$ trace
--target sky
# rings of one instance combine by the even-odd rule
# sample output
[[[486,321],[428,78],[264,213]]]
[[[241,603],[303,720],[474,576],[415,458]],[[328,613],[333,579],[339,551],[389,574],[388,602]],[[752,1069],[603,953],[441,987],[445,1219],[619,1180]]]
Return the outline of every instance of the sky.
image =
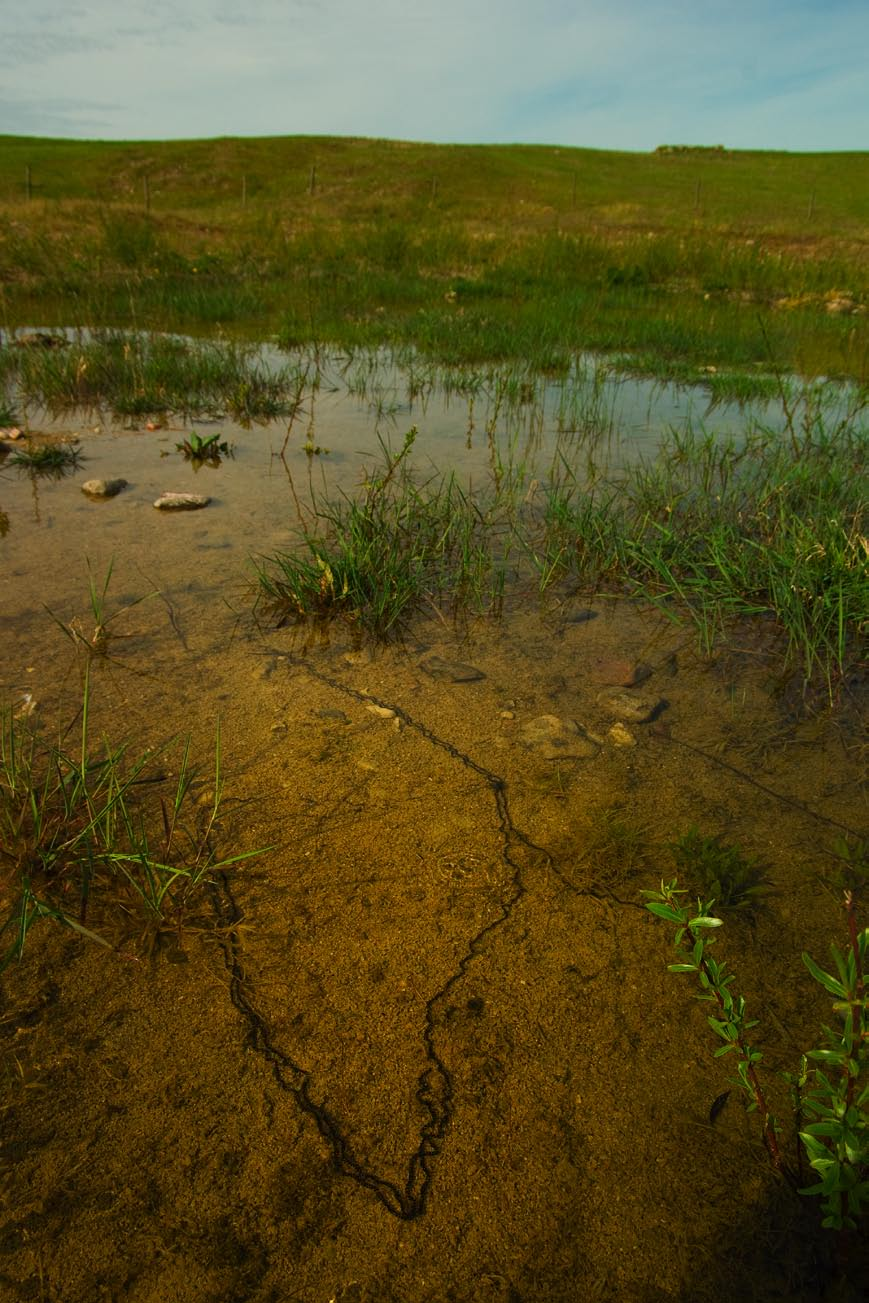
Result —
[[[0,0],[0,133],[119,140],[310,134],[376,137],[437,142],[536,143],[645,151],[666,143],[800,151],[869,149],[869,0],[147,0]]]

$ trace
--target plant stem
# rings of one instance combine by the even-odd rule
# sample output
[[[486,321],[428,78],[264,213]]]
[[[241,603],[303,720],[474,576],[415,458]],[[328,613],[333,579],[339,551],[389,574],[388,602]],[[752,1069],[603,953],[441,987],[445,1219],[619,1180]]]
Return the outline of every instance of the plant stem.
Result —
[[[856,1042],[858,1055],[866,1033],[864,1029],[864,974],[856,920],[856,905],[853,892],[849,889],[843,894],[848,922],[849,939],[855,967],[855,978],[854,987],[850,993],[850,1014],[852,1021],[852,1034]],[[852,1106],[856,1077],[852,1075],[846,1062],[842,1070],[847,1076],[847,1086],[845,1104],[847,1109]]]
[[[736,1041],[746,1069],[746,1074],[752,1090],[757,1108],[763,1119],[763,1141],[774,1169],[793,1183],[792,1175],[784,1162],[776,1137],[774,1123],[768,1107],[764,1092],[751,1059],[751,1049],[740,1031]],[[705,958],[701,957],[699,966],[709,982],[709,986],[721,1011],[728,1017],[732,1014],[726,1004]]]

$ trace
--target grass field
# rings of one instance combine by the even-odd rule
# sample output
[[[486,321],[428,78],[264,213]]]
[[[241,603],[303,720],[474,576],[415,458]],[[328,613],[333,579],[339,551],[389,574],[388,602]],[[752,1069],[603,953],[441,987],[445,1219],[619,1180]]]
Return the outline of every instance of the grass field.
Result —
[[[531,146],[441,146],[370,140],[304,137],[125,144],[0,137],[0,321],[7,329],[23,324],[109,325],[278,335],[286,344],[333,342],[345,347],[408,346],[449,364],[520,357],[542,371],[558,371],[580,349],[632,355],[629,364],[642,371],[688,379],[709,367],[851,377],[865,383],[869,372],[865,313],[869,299],[869,153],[816,155],[687,149],[641,154]]]

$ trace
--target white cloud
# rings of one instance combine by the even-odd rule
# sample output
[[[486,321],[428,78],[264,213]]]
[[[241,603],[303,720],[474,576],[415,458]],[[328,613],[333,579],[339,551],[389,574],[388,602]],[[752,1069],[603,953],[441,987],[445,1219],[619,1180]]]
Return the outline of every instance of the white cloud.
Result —
[[[667,0],[656,5],[630,0],[401,0],[209,0],[111,0],[61,9],[55,0],[0,0],[3,131],[87,135],[95,128],[109,138],[305,133],[385,136],[446,141],[522,140],[644,149],[666,140],[784,148],[864,148],[868,98],[860,75],[869,43],[869,6],[851,0],[732,0],[728,7],[706,0]]]

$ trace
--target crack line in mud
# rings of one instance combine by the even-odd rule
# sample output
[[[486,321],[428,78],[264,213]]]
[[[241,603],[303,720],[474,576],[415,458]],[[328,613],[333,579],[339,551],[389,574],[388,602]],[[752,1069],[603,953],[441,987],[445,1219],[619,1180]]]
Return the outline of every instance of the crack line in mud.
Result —
[[[858,839],[864,835],[837,820],[816,810],[799,798],[778,791],[764,784],[751,775],[735,766],[728,761],[680,738],[670,735],[666,740],[699,756],[711,763],[727,770],[738,778],[777,800],[783,804],[788,805],[817,820],[839,829]]]
[[[231,1002],[247,1023],[251,1046],[270,1064],[279,1087],[294,1096],[301,1110],[312,1118],[330,1149],[334,1168],[374,1194],[390,1214],[406,1222],[424,1215],[432,1178],[431,1163],[442,1151],[445,1134],[453,1115],[453,1077],[435,1049],[436,1008],[464,976],[471,961],[481,952],[485,939],[505,922],[527,890],[522,867],[511,855],[511,847],[518,844],[543,856],[546,864],[562,877],[549,852],[534,843],[513,824],[507,798],[505,781],[395,705],[335,680],[299,657],[288,660],[334,690],[365,704],[372,703],[391,710],[409,728],[483,779],[494,797],[501,837],[503,862],[512,870],[508,896],[500,902],[501,913],[472,936],[455,970],[426,1002],[422,1036],[428,1065],[419,1076],[416,1098],[425,1113],[419,1143],[409,1161],[404,1189],[363,1166],[354,1156],[334,1116],[310,1095],[311,1073],[274,1044],[267,1022],[251,1000],[242,965],[237,927],[242,917],[224,872],[219,875],[212,893],[212,906],[226,938],[222,941],[224,961],[230,980],[229,990]]]

